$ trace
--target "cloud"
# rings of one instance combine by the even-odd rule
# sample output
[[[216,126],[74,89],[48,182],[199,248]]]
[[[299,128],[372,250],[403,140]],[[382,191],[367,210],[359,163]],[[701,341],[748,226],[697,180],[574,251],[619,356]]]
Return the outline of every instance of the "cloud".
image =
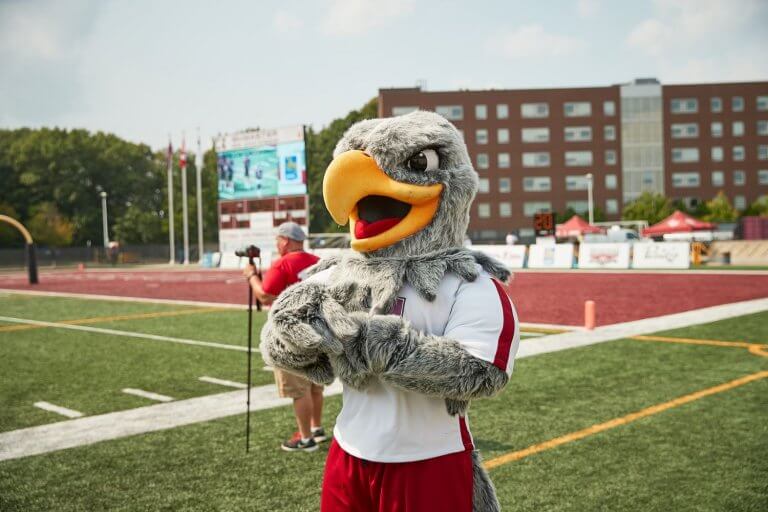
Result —
[[[600,8],[600,4],[599,0],[578,0],[577,5],[577,12],[581,18],[590,18],[594,16],[599,12]]]
[[[275,30],[280,33],[291,33],[303,29],[304,23],[302,19],[292,14],[285,11],[278,11],[273,15],[272,25]]]
[[[541,25],[535,24],[522,26],[510,32],[501,33],[491,37],[487,42],[486,46],[491,52],[498,53],[509,58],[558,57],[576,54],[587,47],[587,43],[579,38],[547,32]]]
[[[383,25],[412,11],[414,7],[414,0],[390,0],[386,1],[366,0],[332,0],[330,6],[321,23],[323,32],[335,36],[354,36],[363,34],[372,29]]]

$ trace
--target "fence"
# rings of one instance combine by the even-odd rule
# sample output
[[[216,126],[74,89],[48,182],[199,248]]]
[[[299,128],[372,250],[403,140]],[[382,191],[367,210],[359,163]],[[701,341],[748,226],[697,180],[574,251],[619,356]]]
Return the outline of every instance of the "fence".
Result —
[[[47,266],[51,267],[81,264],[106,264],[111,263],[104,248],[100,246],[91,246],[89,247],[37,247],[37,258],[38,266],[43,267]],[[169,259],[169,245],[155,244],[147,244],[145,245],[125,245],[120,247],[117,263],[124,264],[136,264],[167,263]],[[0,249],[0,267],[23,267],[25,263],[25,248],[11,248],[9,249]],[[190,261],[195,263],[199,260],[197,245],[190,247]],[[218,243],[211,243],[204,246],[205,252],[213,252],[218,250]],[[175,258],[177,262],[183,262],[183,250],[177,247]]]

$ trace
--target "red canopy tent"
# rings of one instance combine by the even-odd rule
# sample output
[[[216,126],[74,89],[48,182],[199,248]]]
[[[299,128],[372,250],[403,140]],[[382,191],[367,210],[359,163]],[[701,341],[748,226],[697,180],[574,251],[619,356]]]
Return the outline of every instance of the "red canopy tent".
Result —
[[[578,215],[575,215],[565,223],[556,225],[556,237],[560,238],[577,237],[587,233],[600,233],[604,230],[590,224]]]
[[[665,234],[698,231],[714,230],[717,227],[712,223],[698,220],[678,210],[668,217],[658,223],[642,230],[642,236],[660,236]]]

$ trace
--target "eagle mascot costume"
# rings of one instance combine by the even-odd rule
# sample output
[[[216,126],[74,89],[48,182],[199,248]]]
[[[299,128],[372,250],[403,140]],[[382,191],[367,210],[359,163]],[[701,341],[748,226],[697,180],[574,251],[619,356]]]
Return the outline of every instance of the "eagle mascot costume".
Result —
[[[508,270],[490,257],[463,247],[472,202],[479,182],[459,131],[441,116],[420,110],[404,116],[362,121],[352,126],[338,143],[322,184],[325,204],[336,223],[350,224],[351,254],[322,260],[309,272],[311,276],[286,290],[274,303],[262,332],[260,350],[268,363],[326,385],[338,378],[343,384],[343,406],[336,423],[324,475],[321,502],[321,511],[499,511],[495,490],[475,450],[467,416],[470,400],[497,394],[508,382],[519,343],[516,312],[501,284],[509,278]]]

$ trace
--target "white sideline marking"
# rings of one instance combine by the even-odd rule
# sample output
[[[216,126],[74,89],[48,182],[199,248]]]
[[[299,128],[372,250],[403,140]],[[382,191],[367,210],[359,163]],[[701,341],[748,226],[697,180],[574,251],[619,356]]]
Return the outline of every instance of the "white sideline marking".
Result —
[[[206,376],[199,377],[200,382],[201,381],[219,385],[241,389],[246,389],[247,385],[243,383],[235,382],[233,381]]]
[[[141,397],[157,401],[164,402],[169,402],[175,400],[172,397],[164,395],[133,388],[126,388],[122,389],[123,394],[124,393]]]
[[[245,401],[241,390],[128,410],[88,417],[7,432],[0,434],[0,461],[25,457],[93,443],[208,421],[245,412]],[[768,299],[757,299],[625,323],[596,328],[592,331],[577,331],[553,335],[540,339],[521,342],[517,358],[524,358],[663,330],[697,325],[768,310]],[[278,399],[275,385],[268,385],[250,389],[252,411],[261,410],[289,404],[291,399]],[[337,381],[326,389],[325,395],[339,394],[342,389],[341,384]]]
[[[245,413],[246,395],[242,390],[234,391],[142,407],[128,410],[82,418],[0,433],[0,461],[41,454],[118,438],[158,431]],[[292,400],[288,398],[279,398],[274,384],[250,388],[251,411],[262,410],[290,404]],[[325,396],[341,394],[341,383],[337,381],[325,389]]]
[[[0,321],[21,324],[37,325],[41,326],[81,331],[136,338],[198,346],[248,352],[248,348],[244,346],[226,344],[171,337],[144,333],[101,328],[89,326],[67,324],[10,317],[0,316]]]
[[[52,404],[48,402],[43,401],[39,401],[34,403],[33,405],[41,409],[59,414],[65,416],[69,418],[79,418],[83,416],[83,413],[70,409]]]

